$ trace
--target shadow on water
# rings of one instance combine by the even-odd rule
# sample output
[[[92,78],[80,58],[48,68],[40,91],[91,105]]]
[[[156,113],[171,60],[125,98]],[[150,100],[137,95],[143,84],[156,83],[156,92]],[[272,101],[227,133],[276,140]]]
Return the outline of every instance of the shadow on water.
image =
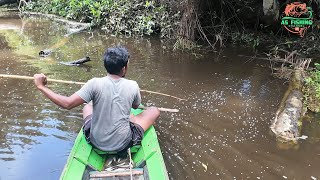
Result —
[[[32,75],[41,72],[46,74],[51,78],[78,81],[86,81],[93,77],[104,76],[105,72],[101,61],[101,57],[106,47],[114,46],[120,44],[128,48],[131,56],[127,78],[136,80],[141,88],[175,95],[189,100],[181,102],[169,98],[143,93],[143,103],[149,106],[154,105],[161,107],[180,108],[180,113],[162,113],[156,126],[157,131],[169,174],[172,179],[284,179],[309,179],[313,177],[319,178],[320,172],[316,170],[319,165],[319,125],[305,125],[303,133],[310,137],[302,142],[298,150],[278,150],[274,139],[269,132],[269,126],[286,86],[285,82],[271,78],[269,69],[262,63],[254,61],[249,62],[238,54],[251,55],[245,49],[231,48],[219,53],[209,52],[197,58],[192,54],[172,51],[160,44],[158,39],[141,39],[117,38],[98,31],[91,33],[82,32],[69,38],[67,42],[46,59],[38,57],[39,50],[50,48],[59,42],[68,31],[61,25],[46,20],[32,19],[20,19],[13,16],[0,18],[0,74]],[[0,178],[11,179],[58,179],[71,149],[76,135],[82,124],[80,107],[70,111],[63,110],[52,103],[36,91],[31,81],[8,79],[0,79],[0,130]],[[48,84],[53,90],[65,95],[70,95],[80,88],[75,85]],[[66,62],[88,56],[93,60],[85,66],[76,67],[62,65],[57,62]]]

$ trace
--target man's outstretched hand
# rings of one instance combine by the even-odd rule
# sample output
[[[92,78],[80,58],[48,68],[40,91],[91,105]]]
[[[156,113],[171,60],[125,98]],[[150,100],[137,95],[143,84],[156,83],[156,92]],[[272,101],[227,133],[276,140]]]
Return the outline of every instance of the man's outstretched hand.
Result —
[[[34,77],[34,82],[37,88],[40,89],[40,88],[45,86],[47,83],[47,77],[42,73],[40,74],[35,74]]]

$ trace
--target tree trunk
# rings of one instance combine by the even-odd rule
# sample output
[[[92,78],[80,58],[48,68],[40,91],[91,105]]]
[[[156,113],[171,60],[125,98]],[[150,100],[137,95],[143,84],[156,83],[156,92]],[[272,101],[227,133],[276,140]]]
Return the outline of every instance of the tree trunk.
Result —
[[[188,0],[182,7],[183,11],[180,21],[179,27],[177,31],[177,41],[175,45],[175,48],[187,49],[191,49],[195,47],[195,33],[197,25],[198,17],[197,18],[198,8],[199,3],[192,0]]]
[[[303,70],[299,69],[294,72],[291,79],[288,90],[286,92],[283,98],[279,108],[276,113],[276,116],[271,126],[270,127],[272,131],[277,137],[277,141],[282,143],[297,144],[297,140],[299,139],[300,133],[298,123],[303,115],[303,95],[302,91],[303,75],[302,76]]]
[[[274,15],[278,13],[276,11],[280,10],[279,9],[279,7],[277,1],[278,0],[263,0],[263,11],[264,15]]]
[[[264,15],[262,19],[265,23],[269,24],[273,24],[274,22],[278,20],[279,16],[279,5],[277,0],[263,0],[263,13]]]
[[[0,0],[0,6],[8,4],[12,4],[17,3],[17,0]]]
[[[187,5],[186,3],[185,9],[183,13],[182,17],[180,21],[180,27],[178,33],[179,36],[191,41],[194,41],[195,39],[196,21],[196,16],[197,10],[193,1],[189,1]]]

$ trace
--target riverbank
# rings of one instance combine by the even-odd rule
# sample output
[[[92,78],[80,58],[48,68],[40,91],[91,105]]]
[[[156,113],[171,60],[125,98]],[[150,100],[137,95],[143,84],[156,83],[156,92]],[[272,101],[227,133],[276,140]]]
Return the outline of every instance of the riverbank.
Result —
[[[143,36],[158,35],[165,40],[172,39],[176,42],[173,46],[176,49],[191,49],[196,48],[201,44],[215,49],[223,47],[226,43],[235,43],[261,50],[263,54],[278,49],[282,49],[288,51],[292,51],[296,50],[304,56],[312,56],[320,52],[319,48],[320,44],[319,23],[314,23],[303,38],[289,32],[276,21],[272,23],[268,22],[265,17],[261,15],[262,5],[250,2],[246,7],[237,3],[231,2],[224,7],[222,6],[221,12],[217,11],[216,6],[221,5],[222,1],[215,4],[208,4],[201,2],[198,7],[189,2],[183,5],[179,5],[179,3],[167,3],[163,0],[158,2],[141,0],[137,1],[129,1],[125,0],[115,1],[109,1],[105,0],[97,2],[89,0],[85,1],[65,1],[55,0],[51,1],[43,0],[27,2],[22,9],[24,11],[30,11],[53,14],[72,20],[93,24],[95,27],[116,35],[122,34],[126,36]],[[237,8],[237,12],[229,12],[226,8]],[[250,16],[247,11],[251,11]],[[211,23],[208,18],[212,19]]]

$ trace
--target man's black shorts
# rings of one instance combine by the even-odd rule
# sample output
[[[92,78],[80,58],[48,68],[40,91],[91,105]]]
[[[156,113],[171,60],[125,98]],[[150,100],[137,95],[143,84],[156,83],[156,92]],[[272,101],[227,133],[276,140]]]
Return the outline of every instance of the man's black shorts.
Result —
[[[141,142],[144,136],[144,129],[138,124],[132,122],[128,122],[130,123],[131,135],[131,140],[128,146],[123,149],[118,151],[118,152],[120,155],[123,151],[126,152],[128,148],[129,148],[136,145],[141,145]],[[92,115],[90,115],[86,117],[84,121],[85,122],[83,126],[83,132],[88,143],[91,143],[90,138],[90,131],[91,127]]]

